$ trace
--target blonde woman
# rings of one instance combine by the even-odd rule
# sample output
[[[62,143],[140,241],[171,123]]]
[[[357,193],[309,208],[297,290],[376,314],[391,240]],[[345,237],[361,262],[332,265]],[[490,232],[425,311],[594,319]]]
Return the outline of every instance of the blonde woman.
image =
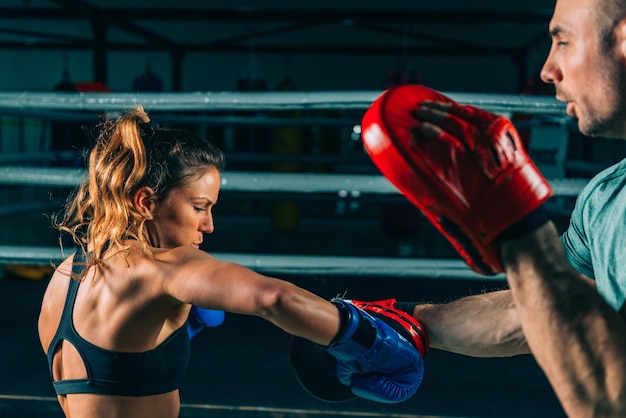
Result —
[[[187,131],[153,128],[145,111],[137,106],[114,121],[104,121],[89,157],[85,178],[69,199],[64,212],[56,218],[55,225],[74,239],[77,250],[57,267],[44,296],[38,325],[41,344],[47,356],[52,380],[62,409],[68,417],[178,417],[180,405],[178,386],[189,360],[189,337],[186,324],[192,306],[262,317],[289,333],[309,340],[337,359],[338,379],[356,395],[382,402],[398,402],[412,395],[421,382],[423,370],[421,355],[416,348],[384,322],[370,315],[346,299],[327,301],[286,281],[264,276],[239,265],[218,260],[199,249],[204,236],[214,231],[212,209],[218,200],[224,159],[222,152],[210,143]]]

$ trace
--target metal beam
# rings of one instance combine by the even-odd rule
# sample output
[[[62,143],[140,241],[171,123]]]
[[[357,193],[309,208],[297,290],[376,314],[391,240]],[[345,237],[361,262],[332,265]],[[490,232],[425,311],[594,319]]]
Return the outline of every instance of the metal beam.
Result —
[[[398,56],[398,45],[360,45],[348,44],[344,45],[330,44],[255,44],[254,53],[267,53],[278,54],[282,53],[297,54],[334,54]],[[245,53],[250,51],[250,47],[246,45],[208,44],[193,44],[179,45],[174,48],[162,48],[144,43],[136,43],[114,42],[108,41],[106,46],[109,51],[145,51],[149,47],[151,51],[171,51],[175,50],[187,53]],[[452,46],[441,47],[435,46],[411,46],[410,53],[412,57],[421,55],[426,56],[486,56],[509,55],[518,51],[517,48],[472,47]],[[94,50],[94,41],[77,41],[69,43],[55,42],[28,42],[0,41],[0,49],[33,50]]]
[[[73,14],[82,14],[83,18],[89,19],[91,21],[97,21],[104,25],[116,27],[123,31],[146,40],[149,44],[162,46],[168,48],[172,48],[178,46],[172,40],[154,31],[138,25],[133,22],[133,16],[123,12],[119,13],[105,8],[98,8],[83,0],[48,0],[61,6]]]
[[[243,7],[221,8],[160,8],[156,7],[142,8],[97,8],[83,1],[81,7],[91,11],[95,9],[100,13],[125,19],[139,20],[188,21],[298,21],[361,20],[380,22],[437,23],[465,23],[470,24],[505,23],[524,24],[549,22],[553,10],[541,9],[529,11],[487,11],[475,10],[466,11],[403,9],[392,10],[388,9],[357,8],[359,9],[295,8],[288,9]],[[0,7],[0,15],[2,19],[81,19],[85,17],[80,8],[74,7],[75,1],[51,0],[65,8],[35,7],[24,8],[8,7]]]

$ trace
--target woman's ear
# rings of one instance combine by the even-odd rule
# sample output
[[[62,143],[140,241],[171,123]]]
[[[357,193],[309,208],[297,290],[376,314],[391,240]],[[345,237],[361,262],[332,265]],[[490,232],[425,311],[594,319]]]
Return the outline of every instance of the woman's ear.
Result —
[[[136,209],[148,220],[152,220],[153,218],[154,211],[156,207],[156,200],[154,191],[148,186],[142,186],[135,191],[133,198],[133,202]]]

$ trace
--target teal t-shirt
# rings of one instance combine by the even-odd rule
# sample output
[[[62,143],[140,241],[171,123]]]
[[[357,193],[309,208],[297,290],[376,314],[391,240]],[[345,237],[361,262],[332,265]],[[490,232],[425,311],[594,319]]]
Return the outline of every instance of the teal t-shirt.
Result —
[[[581,273],[595,280],[599,292],[612,308],[618,311],[622,306],[626,298],[626,159],[600,172],[592,179],[579,194],[571,218],[569,227],[561,237],[568,258],[572,266]]]

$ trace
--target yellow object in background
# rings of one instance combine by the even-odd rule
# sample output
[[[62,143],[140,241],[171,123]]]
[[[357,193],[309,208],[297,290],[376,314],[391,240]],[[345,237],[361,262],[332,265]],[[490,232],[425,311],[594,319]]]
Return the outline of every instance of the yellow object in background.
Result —
[[[54,271],[54,267],[50,266],[33,265],[15,264],[6,264],[4,271],[4,277],[7,278],[17,279],[34,280],[40,280],[50,278]]]
[[[280,156],[292,156],[296,157],[302,154],[303,148],[300,127],[286,126],[274,128],[271,132],[271,153]],[[271,203],[271,221],[273,229],[280,232],[294,232],[299,227],[300,213],[299,202],[288,200],[280,200]],[[296,162],[281,161],[272,163],[271,166],[272,171],[279,172],[296,172],[300,171],[300,165]],[[295,85],[289,78],[285,78],[276,89],[282,91],[294,91],[298,89]],[[279,116],[296,118],[300,116],[300,111],[297,110],[289,112],[282,112]]]

